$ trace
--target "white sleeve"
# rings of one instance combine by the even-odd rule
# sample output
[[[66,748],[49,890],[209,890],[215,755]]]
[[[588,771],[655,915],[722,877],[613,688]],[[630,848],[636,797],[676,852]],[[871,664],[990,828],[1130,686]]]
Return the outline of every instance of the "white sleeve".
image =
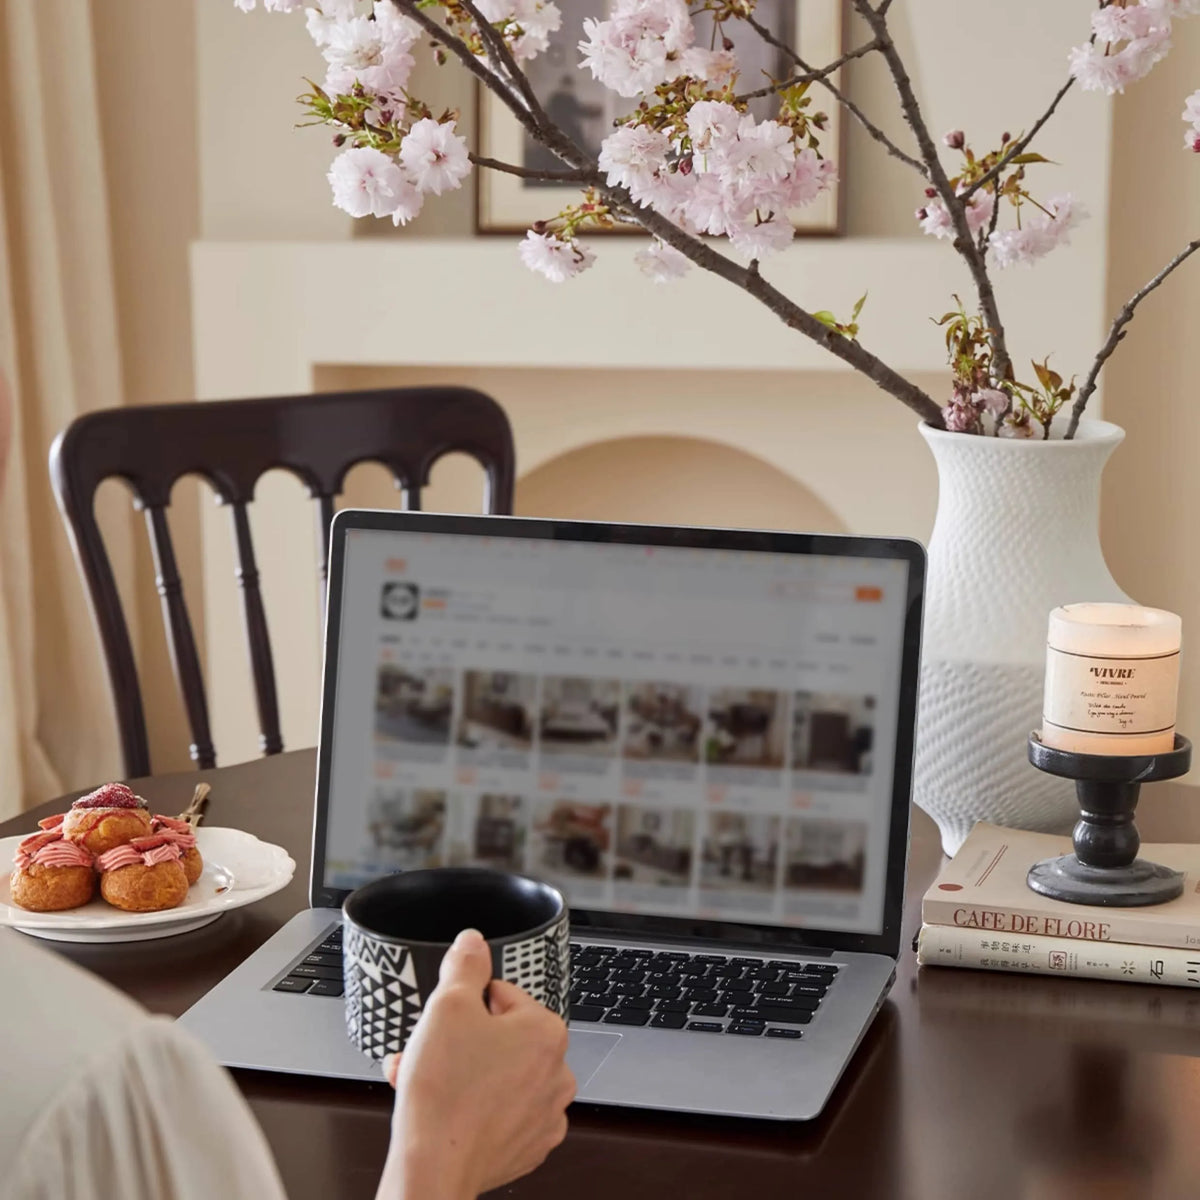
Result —
[[[117,1042],[70,1081],[28,1128],[6,1179],[0,1177],[0,1198],[14,1200],[285,1200],[284,1189],[259,1125],[228,1075],[198,1042],[164,1018],[150,1018]]]

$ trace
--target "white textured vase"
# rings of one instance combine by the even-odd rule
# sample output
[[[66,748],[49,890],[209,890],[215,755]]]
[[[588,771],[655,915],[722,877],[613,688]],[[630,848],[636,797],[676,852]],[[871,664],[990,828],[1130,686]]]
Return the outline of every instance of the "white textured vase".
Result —
[[[1038,771],[1027,762],[1027,735],[1040,726],[1049,610],[1059,605],[1091,601],[1128,602],[1108,571],[1099,542],[1100,479],[1105,463],[1125,434],[1108,422],[1084,419],[1073,440],[1015,440],[957,434],[920,426],[938,466],[939,500],[929,551],[914,799],[937,822],[946,854],[954,854],[977,819],[1029,830],[1068,832],[1077,816],[1073,785]]]

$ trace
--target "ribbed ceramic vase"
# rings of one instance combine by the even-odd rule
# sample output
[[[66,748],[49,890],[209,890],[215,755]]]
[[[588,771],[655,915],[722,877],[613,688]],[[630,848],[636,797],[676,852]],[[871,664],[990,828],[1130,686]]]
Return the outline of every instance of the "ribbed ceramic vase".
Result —
[[[1027,761],[1027,735],[1040,726],[1048,615],[1054,606],[1085,601],[1129,602],[1108,572],[1099,541],[1100,482],[1104,464],[1125,435],[1122,429],[1107,422],[1084,419],[1074,440],[1015,440],[947,433],[924,425],[920,428],[937,462],[939,499],[929,552],[914,799],[939,825],[944,852],[954,854],[977,819],[1023,829],[1064,833],[1070,830],[1078,812],[1072,784],[1037,771]]]

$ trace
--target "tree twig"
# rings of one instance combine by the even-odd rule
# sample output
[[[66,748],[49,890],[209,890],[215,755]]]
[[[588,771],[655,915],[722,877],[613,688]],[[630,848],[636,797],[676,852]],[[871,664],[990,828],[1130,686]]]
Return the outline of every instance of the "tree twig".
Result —
[[[848,62],[866,55],[878,49],[878,42],[873,40],[853,50],[846,52],[826,67],[804,71],[787,79],[756,90],[733,97],[736,102],[743,102],[771,95],[790,88],[825,80]]]
[[[860,124],[872,138],[886,149],[888,153],[928,178],[928,171],[922,163],[901,149],[839,88],[827,79],[822,79],[821,83],[831,94]],[[741,18],[758,33],[760,37],[781,52],[803,71],[809,72],[813,70],[794,49],[777,37],[751,14]],[[882,45],[876,45],[875,49],[882,49]]]
[[[868,23],[880,44],[880,50],[887,62],[905,119],[917,140],[928,176],[952,219],[956,236],[953,244],[969,269],[975,284],[982,314],[988,329],[992,352],[992,372],[996,383],[1005,380],[1011,373],[1011,361],[993,287],[987,269],[986,258],[976,244],[968,226],[965,203],[954,192],[916,98],[913,86],[903,62],[890,36],[884,15],[872,8],[868,0],[853,0],[855,8]]]
[[[1101,369],[1125,335],[1125,328],[1132,320],[1137,307],[1143,299],[1162,284],[1168,276],[1200,248],[1200,238],[1192,241],[1125,303],[1112,323],[1108,337],[1097,354],[1088,374],[1073,403],[1070,420],[1065,438],[1073,438],[1088,402],[1096,387]]]
[[[997,178],[1012,161],[1025,150],[1055,112],[1060,102],[1074,84],[1074,77],[1069,77],[1059,89],[1050,104],[1025,135],[1019,139],[997,163],[961,193],[961,197],[964,203],[978,190]]]
[[[505,38],[490,23],[471,0],[455,0],[466,11],[479,31],[482,39],[489,50],[523,98],[535,120],[540,124],[548,123],[548,118],[527,77],[518,64]]]
[[[577,169],[559,170],[542,170],[525,168],[471,152],[468,156],[471,162],[478,167],[526,179],[563,184],[589,185],[595,181],[595,172]]]

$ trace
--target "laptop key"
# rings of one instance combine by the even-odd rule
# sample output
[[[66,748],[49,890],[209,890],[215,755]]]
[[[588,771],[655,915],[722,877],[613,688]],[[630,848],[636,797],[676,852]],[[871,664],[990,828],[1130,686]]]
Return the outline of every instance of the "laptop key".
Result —
[[[820,1005],[820,998],[809,996],[794,996],[785,998],[769,997],[759,997],[747,998],[746,1003],[759,1008],[768,1007],[791,1011],[814,1011]]]
[[[655,1014],[650,1023],[651,1027],[674,1029],[682,1029],[687,1023],[687,1017],[685,1013],[667,1012],[661,1012]]]
[[[572,1004],[570,1008],[570,1019],[587,1022],[599,1022],[603,1017],[606,1010],[602,1007],[597,1005],[577,1004]]]
[[[305,963],[301,963],[291,969],[290,975],[295,976],[316,979],[343,979],[343,967],[316,966]]]
[[[628,1026],[645,1026],[650,1019],[650,1012],[646,1011],[618,1008],[610,1011],[603,1018],[603,1023]]]
[[[274,985],[274,990],[291,993],[303,993],[308,991],[314,982],[311,978],[295,978],[291,976],[287,976]]]
[[[723,1027],[720,1023],[699,1021],[690,1021],[686,1028],[690,1030],[713,1033],[719,1033],[723,1031]]]
[[[686,1000],[660,1000],[655,1007],[655,1011],[659,1013],[669,1012],[670,1013],[681,1013],[686,1014],[691,1010],[692,1006],[690,1002]]]
[[[771,996],[788,996],[791,985],[781,981],[770,981],[762,983],[758,991],[760,995]]]
[[[343,995],[344,985],[342,980],[328,979],[321,979],[314,982],[307,994],[334,997],[339,997]]]
[[[828,990],[826,984],[818,984],[814,985],[797,983],[791,985],[790,996],[795,997],[810,996],[808,997],[822,998]]]
[[[308,965],[329,966],[341,968],[343,959],[341,954],[325,953],[318,952],[310,954],[303,959],[303,963]]]
[[[617,970],[612,973],[611,978],[613,982],[636,983],[643,983],[646,972],[642,970],[628,969],[630,970]]]
[[[766,1006],[758,1006],[752,1009],[735,1009],[732,1015],[733,1019],[750,1018],[780,1024],[809,1024],[813,1017],[813,1012],[806,1010],[782,1010]]]
[[[768,1027],[766,1031],[766,1036],[770,1038],[793,1039],[793,1040],[802,1038],[803,1034],[801,1030],[787,1027]]]
[[[727,1025],[726,1032],[730,1034],[750,1036],[761,1036],[764,1031],[764,1025],[760,1022],[740,1022]]]
[[[740,979],[726,979],[721,986],[727,992],[751,992],[753,989],[753,980]]]
[[[718,998],[718,993],[716,989],[703,987],[689,988],[685,992],[684,997],[692,1002],[711,1003],[715,1003]]]
[[[647,995],[657,999],[668,1000],[678,1000],[682,995],[682,991],[679,987],[659,985],[652,985],[647,990]]]
[[[692,955],[691,960],[696,963],[709,964],[723,964],[728,961],[726,956],[718,955]]]
[[[703,1017],[726,1017],[729,1006],[725,1004],[715,1004],[710,1004],[696,1005],[693,1009],[693,1015]]]
[[[620,1007],[629,1010],[643,1010],[648,1011],[654,1006],[654,1000],[649,996],[625,996],[621,998]]]

